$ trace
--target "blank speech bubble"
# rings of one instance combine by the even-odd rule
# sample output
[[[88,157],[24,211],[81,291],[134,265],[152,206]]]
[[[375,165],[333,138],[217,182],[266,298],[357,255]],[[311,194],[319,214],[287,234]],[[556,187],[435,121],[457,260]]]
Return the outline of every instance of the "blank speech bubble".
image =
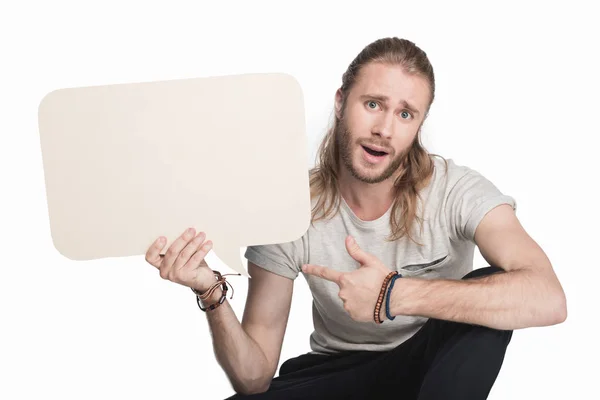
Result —
[[[143,255],[154,240],[161,235],[168,238],[167,248],[188,226],[206,232],[218,257],[233,270],[248,276],[240,251],[241,247],[261,244],[282,243],[298,239],[308,230],[311,213],[303,91],[296,79],[289,75],[280,73],[257,73],[214,77],[61,89],[49,92],[39,104],[39,127],[51,233],[54,246],[66,258],[77,260]]]

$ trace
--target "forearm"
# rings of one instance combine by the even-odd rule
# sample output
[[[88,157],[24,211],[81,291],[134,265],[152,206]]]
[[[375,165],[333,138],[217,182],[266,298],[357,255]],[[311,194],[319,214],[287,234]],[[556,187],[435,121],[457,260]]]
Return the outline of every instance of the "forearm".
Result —
[[[248,394],[265,391],[268,387],[271,379],[268,362],[262,350],[252,338],[246,334],[228,301],[226,299],[219,307],[213,310],[207,311],[207,319],[209,323],[214,350],[216,358],[228,377],[235,391],[244,394]],[[205,301],[203,306],[214,304],[220,297],[223,291],[217,289],[210,300]]]
[[[485,326],[497,329],[510,330],[528,327],[553,325],[562,322],[565,317],[566,307],[564,303],[564,295],[559,285],[554,284],[552,279],[545,279],[539,275],[541,273],[528,269],[519,269],[468,280],[429,280],[414,278],[401,278],[395,282],[390,301],[391,315],[416,315],[439,319]]]

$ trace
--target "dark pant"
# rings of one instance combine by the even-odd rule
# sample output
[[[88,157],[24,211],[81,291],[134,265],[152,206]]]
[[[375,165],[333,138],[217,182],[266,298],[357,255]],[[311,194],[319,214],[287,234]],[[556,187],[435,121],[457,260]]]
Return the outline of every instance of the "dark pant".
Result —
[[[392,350],[384,352],[355,351],[332,355],[304,354],[286,361],[280,366],[279,376],[273,380],[267,392],[248,396],[234,395],[230,399],[387,399],[416,399],[420,400],[441,399],[486,399],[502,365],[506,349],[512,336],[512,330],[497,330],[481,326],[434,319],[429,319],[415,335]],[[504,271],[498,267],[491,266],[472,271],[461,279],[469,279]]]

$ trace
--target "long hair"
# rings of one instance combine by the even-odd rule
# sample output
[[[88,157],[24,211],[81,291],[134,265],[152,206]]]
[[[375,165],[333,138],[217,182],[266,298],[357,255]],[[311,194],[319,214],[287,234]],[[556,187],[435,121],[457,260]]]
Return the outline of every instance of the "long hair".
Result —
[[[390,217],[391,235],[386,240],[395,241],[406,235],[414,242],[420,245],[411,235],[411,227],[416,219],[422,227],[423,219],[417,213],[420,190],[426,186],[434,171],[434,161],[432,157],[439,155],[429,153],[421,144],[420,127],[416,137],[398,169],[398,176],[394,182],[394,200]],[[425,78],[429,82],[430,100],[425,115],[425,119],[433,102],[435,93],[435,82],[433,69],[425,52],[409,40],[394,37],[379,39],[365,47],[350,64],[342,77],[342,110],[344,110],[349,93],[355,83],[361,68],[371,63],[379,63],[402,67],[404,72]],[[309,173],[311,199],[318,198],[312,210],[312,223],[332,216],[339,211],[341,202],[338,187],[338,180],[340,167],[339,150],[335,134],[343,122],[336,114],[333,125],[328,131],[318,149],[316,163]]]

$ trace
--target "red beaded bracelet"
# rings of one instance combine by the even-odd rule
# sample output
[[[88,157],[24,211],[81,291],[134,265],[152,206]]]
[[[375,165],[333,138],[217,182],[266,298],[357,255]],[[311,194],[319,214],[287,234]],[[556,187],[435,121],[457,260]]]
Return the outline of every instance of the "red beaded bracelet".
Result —
[[[378,324],[382,324],[384,321],[380,319],[380,314],[381,308],[384,298],[388,283],[392,277],[398,274],[398,271],[391,271],[386,277],[383,282],[379,296],[374,310],[374,321]]]

